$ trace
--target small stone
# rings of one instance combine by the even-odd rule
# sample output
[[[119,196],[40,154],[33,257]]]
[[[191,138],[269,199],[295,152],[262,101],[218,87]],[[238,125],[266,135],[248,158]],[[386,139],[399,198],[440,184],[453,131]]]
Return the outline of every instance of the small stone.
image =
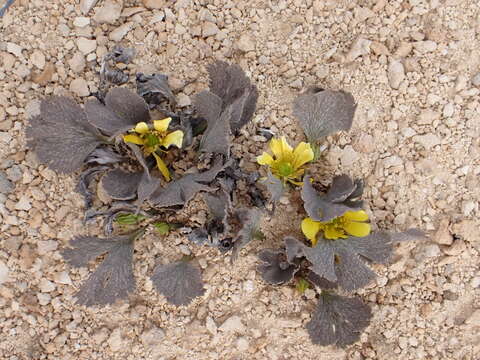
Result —
[[[208,316],[206,319],[206,327],[209,332],[213,335],[215,336],[217,333],[217,326],[215,322],[212,318],[213,317]]]
[[[44,255],[51,252],[55,251],[58,247],[58,243],[56,241],[52,240],[41,240],[37,242],[38,255]]]
[[[476,202],[470,200],[462,203],[462,211],[464,216],[468,216],[475,210],[476,206]]]
[[[451,117],[454,113],[454,105],[452,103],[448,103],[444,106],[443,111],[443,117],[448,118],[446,117]]]
[[[9,274],[9,269],[5,263],[3,263],[0,259],[0,285],[6,282],[10,281]]]
[[[467,87],[468,80],[467,76],[463,75],[459,75],[456,80],[455,85],[455,91],[458,92],[462,91],[463,90]]]
[[[62,272],[55,273],[54,276],[54,281],[59,284],[69,285],[73,284],[72,283],[71,279],[69,275],[66,271],[60,271]]]
[[[183,107],[190,106],[191,104],[191,100],[189,96],[183,93],[179,93],[177,96],[177,104],[179,107]]]
[[[405,76],[405,72],[403,64],[399,61],[393,61],[389,64],[388,71],[388,77],[390,86],[394,89],[398,89],[399,88],[402,81],[404,80]]]
[[[31,205],[29,198],[25,195],[23,195],[16,204],[15,207],[16,210],[21,210],[26,211],[30,210],[32,206]]]
[[[435,146],[440,144],[441,142],[440,138],[437,136],[433,134],[428,134],[424,135],[418,135],[413,138],[415,142],[416,142],[422,145],[425,149],[429,150]]]
[[[77,95],[78,96],[83,97],[88,96],[90,95],[90,91],[87,83],[83,78],[79,78],[74,80],[70,83],[70,91]]]
[[[242,34],[236,43],[237,47],[240,51],[247,52],[256,50],[255,49],[255,42],[249,34]]]
[[[384,44],[379,42],[373,41],[370,46],[370,48],[373,52],[374,54],[379,55],[388,55],[390,54],[388,49]]]
[[[391,168],[389,167],[399,166],[403,164],[403,160],[398,156],[397,155],[393,155],[389,157],[388,157],[383,160],[385,169],[386,168]]]
[[[453,242],[453,237],[449,229],[450,223],[449,219],[447,218],[443,218],[440,222],[440,223],[437,230],[433,236],[433,240],[437,243],[443,245],[451,245]]]
[[[476,288],[480,287],[480,276],[477,276],[475,277],[471,280],[470,285],[473,287],[471,288]]]
[[[255,285],[253,281],[252,280],[248,280],[244,282],[243,287],[243,288],[246,293],[252,293],[255,289]]]
[[[216,24],[206,21],[208,22],[204,22],[202,26],[202,35],[204,38],[215,35],[219,32],[219,29]],[[251,51],[249,50],[244,50],[247,51]]]
[[[475,86],[480,86],[480,73],[475,74],[471,80],[472,84]]]
[[[44,69],[46,63],[45,56],[40,50],[34,50],[30,58],[31,63],[38,68],[42,70]]]
[[[364,55],[368,55],[369,54],[371,50],[370,48],[372,41],[359,37],[353,43],[350,49],[347,53],[345,57],[346,62],[351,62],[353,61],[357,58]]]
[[[241,337],[237,339],[236,344],[237,349],[242,352],[246,352],[249,348],[249,342],[246,337]]]
[[[44,278],[42,278],[39,285],[39,288],[42,293],[48,293],[54,291],[56,288],[55,284],[48,280]]]
[[[77,45],[78,49],[83,53],[81,54],[87,55],[90,53],[95,51],[97,46],[97,43],[95,39],[91,40],[83,37],[80,37],[77,41]]]
[[[82,54],[81,52],[76,52],[73,56],[68,62],[69,65],[72,71],[76,73],[81,73],[84,69],[86,65],[85,58]]]
[[[423,247],[423,255],[428,258],[431,258],[440,256],[441,252],[439,246],[436,244],[428,244]]]
[[[9,194],[13,192],[15,188],[15,187],[13,184],[7,177],[3,172],[0,172],[0,194]]]
[[[162,342],[164,337],[165,337],[165,333],[162,329],[157,327],[154,327],[144,332],[140,337],[141,340],[143,344],[149,346],[153,346],[158,344]]]
[[[23,57],[22,52],[23,48],[15,43],[7,42],[6,48],[7,52],[8,52],[20,58]]]
[[[50,303],[51,299],[51,295],[47,293],[37,293],[37,295],[38,301],[40,305],[44,306]]]
[[[347,145],[343,150],[341,153],[340,158],[341,162],[344,167],[349,167],[351,166],[359,160],[359,156],[357,152],[355,151],[351,145]]]
[[[120,328],[116,328],[111,334],[107,342],[111,350],[114,352],[120,351],[125,345],[121,334],[121,330]]]
[[[47,63],[44,69],[41,73],[34,74],[32,77],[33,82],[42,86],[46,85],[51,81],[54,74],[56,70],[55,66],[51,63]]]
[[[98,0],[81,0],[80,3],[80,9],[82,12],[82,13],[86,15],[90,10],[94,7]]]
[[[375,142],[372,135],[367,134],[363,133],[354,140],[353,147],[354,150],[363,153],[370,153],[374,151],[375,149]]]
[[[427,40],[425,41],[418,41],[413,43],[414,48],[418,51],[423,54],[435,51],[437,48],[437,43],[431,40]]]
[[[422,111],[419,116],[417,123],[420,125],[431,125],[434,121],[439,119],[440,117],[439,113],[430,109],[429,109]]]
[[[90,23],[90,18],[86,17],[75,17],[74,22],[73,20],[73,25],[76,27],[82,28],[88,26]]]
[[[121,41],[126,34],[132,29],[133,25],[133,23],[129,22],[125,23],[118,27],[109,34],[109,39],[113,41],[117,42]]]
[[[403,58],[407,56],[412,50],[413,46],[411,43],[405,42],[401,42],[395,53],[395,56],[399,58]]]
[[[187,255],[187,256],[191,254],[191,252],[187,245],[182,244],[178,246],[180,251],[183,255]]]
[[[163,9],[166,5],[166,1],[164,0],[142,0],[143,5],[147,8],[150,9]]]
[[[97,23],[102,24],[104,23],[113,24],[119,19],[122,11],[123,6],[122,2],[116,2],[107,0],[104,4],[95,11],[93,18]]]
[[[240,317],[235,315],[226,320],[220,327],[220,331],[225,332],[233,332],[242,333],[245,331],[245,327],[242,322]]]

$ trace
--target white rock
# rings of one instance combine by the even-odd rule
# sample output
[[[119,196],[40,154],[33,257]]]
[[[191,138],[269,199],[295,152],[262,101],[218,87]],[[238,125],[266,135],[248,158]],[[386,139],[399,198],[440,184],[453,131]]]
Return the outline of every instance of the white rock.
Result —
[[[164,331],[160,328],[156,327],[154,327],[150,329],[141,334],[140,338],[143,344],[149,346],[155,345],[161,343],[165,335]]]
[[[448,118],[446,117],[451,117],[454,113],[454,105],[452,103],[448,103],[444,106],[443,111],[443,117]]]
[[[62,272],[55,273],[54,277],[54,281],[57,283],[67,285],[71,285],[72,283],[71,279],[69,275],[66,271],[62,271]]]
[[[226,320],[220,327],[220,331],[225,332],[233,332],[242,333],[245,331],[245,327],[242,322],[240,317],[235,315]]]
[[[246,293],[250,293],[254,291],[255,289],[255,285],[253,281],[252,280],[248,280],[243,283],[243,288]]]
[[[344,167],[349,167],[359,160],[359,154],[355,151],[351,145],[350,145],[345,146],[345,147],[341,153],[340,158],[341,162]]]
[[[86,64],[85,59],[81,52],[77,51],[73,56],[68,62],[68,63],[70,67],[73,72],[78,73],[82,72],[84,69]]]
[[[15,206],[16,211],[17,210],[21,210],[26,211],[30,210],[32,206],[31,205],[29,198],[25,195],[23,195],[19,200]]]
[[[216,24],[207,21],[202,24],[202,36],[206,38],[207,37],[215,35],[219,32],[219,29]],[[249,51],[251,50],[247,50],[245,51]]]
[[[23,57],[22,52],[23,48],[15,43],[7,42],[7,47],[6,45],[7,52],[8,52],[16,56],[17,57]]]
[[[58,248],[58,244],[56,241],[52,240],[41,240],[37,242],[38,255],[44,255],[51,252],[56,250]]]
[[[1,260],[0,262],[0,285],[6,282],[10,281],[9,274],[9,270],[7,266]]]
[[[100,24],[104,23],[113,24],[119,19],[122,11],[123,5],[121,2],[116,2],[108,0],[100,7],[96,9],[93,19]]]
[[[397,155],[393,155],[393,156],[388,157],[383,160],[385,169],[386,168],[388,168],[396,166],[402,165],[403,163],[402,159],[398,156]]]
[[[90,91],[87,83],[83,78],[79,78],[74,80],[70,83],[70,91],[71,91],[78,96],[82,97],[90,95]]]
[[[419,143],[423,146],[428,150],[441,143],[441,141],[439,137],[433,134],[427,134],[425,135],[418,135],[413,138],[415,142]]]
[[[206,318],[206,327],[209,332],[213,335],[215,336],[217,333],[217,326],[214,320],[213,320],[210,316]]]
[[[113,352],[116,352],[122,349],[124,344],[123,345],[123,341],[120,328],[116,328],[111,334],[107,342],[110,348]]]
[[[390,63],[388,69],[388,77],[390,86],[394,89],[398,89],[399,88],[401,83],[405,78],[405,72],[403,64],[399,61],[395,60],[391,62]]]
[[[476,206],[476,204],[474,201],[470,200],[468,201],[463,202],[462,207],[462,211],[464,216],[469,216],[471,212],[475,210]]]
[[[360,56],[366,55],[370,53],[371,49],[370,48],[372,41],[359,37],[353,43],[350,49],[347,53],[345,58],[347,62],[351,62],[353,61]]]
[[[85,55],[86,55],[96,50],[97,44],[96,40],[94,39],[91,40],[83,37],[80,37],[77,41],[77,46],[80,51]]]
[[[88,14],[89,11],[94,7],[98,0],[81,0],[80,3],[80,10],[81,10],[83,14]]]
[[[432,240],[439,244],[444,245],[451,245],[453,242],[453,237],[449,230],[450,222],[448,218],[443,218],[440,222],[439,226],[437,230],[434,235]]]
[[[480,73],[476,73],[478,74],[474,75],[471,81],[474,86],[480,86]]]
[[[429,109],[422,111],[419,116],[417,123],[420,125],[429,125],[433,123],[434,121],[439,119],[440,117],[439,113],[430,109]]]
[[[73,20],[73,25],[76,27],[82,28],[88,26],[90,23],[90,18],[86,17],[75,17],[74,22]]]
[[[191,100],[189,96],[183,93],[181,93],[177,95],[177,105],[180,107],[185,107],[191,105]]]
[[[40,305],[44,306],[50,303],[51,299],[51,295],[47,293],[37,293],[37,297]]]
[[[246,352],[249,348],[249,343],[248,339],[244,337],[241,337],[237,339],[236,344],[237,349],[242,352]]]
[[[420,41],[416,42],[413,44],[415,49],[421,53],[424,54],[426,53],[435,51],[437,48],[437,46],[436,42],[429,40],[425,40],[427,41]]]
[[[129,22],[125,23],[118,27],[109,34],[109,39],[113,41],[117,42],[121,41],[126,34],[132,29],[133,25],[133,23]]]
[[[55,284],[48,280],[44,278],[42,278],[39,285],[39,288],[42,293],[48,293],[54,291],[56,288]]]
[[[241,51],[245,52],[254,51],[255,49],[255,42],[249,34],[242,34],[236,43],[237,48]]]
[[[46,61],[45,59],[45,55],[40,51],[41,50],[35,49],[30,58],[30,60],[34,66],[35,66],[40,69],[44,69]]]

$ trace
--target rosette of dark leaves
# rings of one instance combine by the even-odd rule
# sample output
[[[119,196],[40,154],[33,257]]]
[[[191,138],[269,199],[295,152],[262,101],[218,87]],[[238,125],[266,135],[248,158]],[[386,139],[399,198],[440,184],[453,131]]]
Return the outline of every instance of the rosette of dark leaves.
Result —
[[[202,296],[205,291],[202,280],[200,271],[198,267],[187,261],[182,260],[174,263],[163,265],[159,265],[155,268],[152,276],[151,277],[152,282],[158,292],[165,296],[168,301],[177,306],[188,305],[195,297]]]
[[[133,247],[135,239],[143,234],[143,229],[130,234],[114,236],[109,238],[100,238],[92,236],[77,236],[70,241],[71,248],[64,249],[62,254],[65,260],[71,265],[75,267],[86,267],[90,261],[96,260],[100,256],[105,255],[104,259],[94,272],[80,289],[76,296],[79,304],[88,306],[113,304],[116,300],[126,298],[135,288],[135,280],[133,272]]]
[[[285,251],[280,249],[264,249],[259,253],[258,257],[262,263],[256,267],[265,282],[272,285],[278,285],[287,283],[292,280],[295,274],[300,268],[298,264],[288,262],[286,256]]]
[[[370,307],[363,303],[359,297],[351,298],[328,293],[323,293],[319,296],[317,307],[310,321],[306,326],[308,332],[313,343],[324,346],[329,345],[336,345],[340,347],[345,347],[356,342],[359,338],[361,333],[369,324],[372,316]]]
[[[200,151],[208,153],[218,153],[228,157],[230,153],[230,135],[235,134],[246,124],[250,121],[254,113],[258,96],[258,92],[255,85],[251,84],[249,79],[238,65],[230,65],[225,62],[218,61],[208,66],[207,70],[210,78],[210,91],[204,91],[198,94],[194,99],[194,105],[196,110],[199,115],[207,120],[207,128],[200,142]]]
[[[322,138],[340,130],[349,130],[352,124],[356,107],[353,96],[349,93],[342,91],[325,90],[318,88],[313,88],[305,93],[297,97],[293,106],[293,114],[300,122],[300,124],[309,142],[313,144]]]
[[[321,194],[317,193],[310,180],[310,176],[305,176],[301,194],[302,199],[304,202],[304,207],[309,217],[316,221],[326,222],[343,215],[348,211],[356,211],[361,209],[363,205],[363,201],[359,200],[363,193],[363,181],[360,179],[352,180],[346,175],[341,175],[334,178],[330,187],[326,194]]]

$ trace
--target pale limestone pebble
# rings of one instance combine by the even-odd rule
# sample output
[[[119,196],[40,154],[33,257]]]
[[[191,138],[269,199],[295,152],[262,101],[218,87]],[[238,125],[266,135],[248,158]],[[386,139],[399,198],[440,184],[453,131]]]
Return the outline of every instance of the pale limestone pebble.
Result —
[[[118,42],[122,40],[133,27],[133,22],[127,22],[118,27],[109,34],[109,39],[113,41]]]
[[[69,275],[66,271],[62,271],[60,272],[56,272],[53,277],[55,283],[59,284],[68,285],[72,285],[72,281]]]
[[[352,145],[354,150],[363,153],[370,153],[374,151],[375,151],[375,142],[373,136],[370,135],[365,133],[362,133],[354,139],[353,145]]]
[[[202,24],[202,36],[205,38],[215,35],[219,32],[219,28],[218,27],[215,23],[207,21]],[[251,50],[246,50],[249,51]]]
[[[383,43],[375,41],[372,41],[370,48],[374,54],[379,55],[390,55],[390,53],[388,49]]]
[[[207,330],[214,336],[217,334],[218,330],[217,326],[215,322],[212,317],[208,316],[206,319],[205,324]]]
[[[419,53],[424,54],[432,52],[436,50],[437,48],[437,43],[433,41],[429,40],[425,40],[427,41],[418,41],[413,43],[413,46]]]
[[[38,301],[39,305],[43,306],[48,305],[51,301],[51,295],[47,293],[38,293],[36,294]]]
[[[186,107],[191,105],[192,103],[190,97],[182,92],[177,95],[177,105],[180,107]]]
[[[163,9],[166,5],[166,0],[142,0],[143,5],[147,8],[150,9]]]
[[[403,160],[398,156],[397,155],[393,155],[384,159],[383,160],[384,167],[387,168],[399,166],[403,164]]]
[[[143,7],[129,7],[131,8],[126,8],[122,11],[121,16],[124,17],[129,17],[140,13],[145,11],[147,10]]]
[[[81,17],[75,17],[74,22],[73,20],[73,25],[77,27],[82,28],[87,26],[90,25],[90,19],[89,17],[85,17],[79,16]]]
[[[191,254],[191,252],[188,246],[184,244],[180,244],[178,247],[180,251],[182,254],[187,256]]]
[[[119,351],[126,346],[126,339],[122,336],[121,329],[117,328],[113,330],[108,339],[107,342],[112,352],[117,352]]]
[[[347,145],[340,154],[340,159],[342,166],[346,168],[350,167],[356,163],[360,158],[360,155],[355,151],[351,145]]]
[[[394,89],[399,89],[400,85],[405,78],[405,72],[403,64],[399,61],[394,60],[390,62],[388,69],[388,77],[390,86]]]
[[[53,240],[40,240],[37,242],[37,246],[38,254],[41,255],[45,255],[54,251],[58,249],[58,245],[57,241]]]
[[[9,269],[6,264],[2,261],[0,259],[0,285],[10,281],[9,273]]]
[[[430,125],[434,123],[434,121],[439,120],[441,115],[437,112],[431,109],[427,109],[423,111],[422,111],[418,117],[417,124],[422,125]]]
[[[241,337],[236,340],[236,345],[237,349],[241,352],[246,352],[249,348],[250,345],[248,339],[245,337]]]
[[[372,41],[361,37],[358,37],[353,43],[350,49],[345,56],[345,61],[347,62],[351,62],[355,60],[357,58],[361,56],[367,55],[370,53],[371,49],[370,47],[372,43]]]
[[[450,221],[449,219],[445,217],[440,222],[438,228],[432,237],[432,240],[439,244],[444,245],[451,245],[453,242],[453,237],[450,230]]]
[[[240,333],[240,334],[245,332],[245,326],[242,322],[241,318],[235,315],[225,320],[225,322],[220,326],[219,330],[223,332]]]
[[[56,288],[55,284],[47,279],[43,278],[40,281],[39,288],[42,293],[48,293],[54,291]]]
[[[41,51],[37,49],[36,50],[35,49],[30,57],[30,62],[39,69],[42,70],[44,69],[46,62],[45,56],[42,51]]]
[[[165,337],[165,332],[160,328],[154,326],[148,330],[144,331],[140,336],[140,338],[142,342],[145,346],[151,347],[159,344],[163,342]]]
[[[462,204],[462,212],[464,216],[468,216],[473,212],[478,210],[478,203],[472,200],[467,200],[469,201],[464,201]]]
[[[15,207],[16,210],[20,210],[27,211],[31,209],[32,207],[29,197],[25,195],[22,195],[16,204]]]
[[[16,44],[11,42],[7,42],[6,48],[7,52],[8,52],[14,55],[19,58],[23,58],[23,53],[22,55],[23,48],[20,46]]]
[[[478,87],[479,85],[480,87],[480,72],[476,74],[472,77],[471,81],[473,85]]]
[[[123,8],[123,1],[117,1],[107,0],[101,4],[101,6],[96,9],[93,18],[97,23],[102,24],[104,23],[113,24],[119,19]]]
[[[244,33],[239,38],[236,43],[236,47],[241,51],[245,52],[254,51],[256,46],[255,40],[254,39],[250,34]]]
[[[91,9],[95,6],[98,0],[80,0],[80,9],[84,15],[88,14]]]
[[[84,37],[79,37],[76,42],[78,48],[83,55],[87,55],[90,53],[95,51],[97,47],[97,41],[94,39],[91,40]]]
[[[68,66],[69,65],[71,70],[75,73],[81,73],[84,69],[86,65],[86,63],[84,55],[79,51],[77,51],[68,62]]]
[[[73,80],[70,84],[70,91],[76,95],[82,97],[88,96],[90,95],[90,91],[87,83],[85,79],[81,78],[78,78]]]
[[[455,108],[453,103],[447,103],[444,107],[442,113],[443,117],[446,118],[453,116],[455,109]]]
[[[458,256],[465,252],[466,248],[466,244],[463,240],[457,239],[449,246],[442,249],[445,254],[452,256]]]
[[[431,134],[419,135],[415,136],[414,135],[413,140],[418,143],[424,147],[428,150],[441,143],[441,140],[437,135],[429,133]]]
[[[412,50],[413,49],[413,45],[411,43],[402,41],[398,47],[395,53],[395,57],[399,58],[403,58],[408,56]]]
[[[455,85],[455,91],[458,92],[459,92],[463,90],[467,87],[468,81],[468,77],[464,75],[460,75],[456,78]]]

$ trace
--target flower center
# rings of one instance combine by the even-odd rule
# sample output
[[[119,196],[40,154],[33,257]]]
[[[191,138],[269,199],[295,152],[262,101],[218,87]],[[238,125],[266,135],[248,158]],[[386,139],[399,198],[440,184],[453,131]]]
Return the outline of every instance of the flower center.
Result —
[[[283,177],[287,177],[291,175],[294,171],[294,169],[292,165],[288,162],[282,162],[278,164],[278,174]]]

